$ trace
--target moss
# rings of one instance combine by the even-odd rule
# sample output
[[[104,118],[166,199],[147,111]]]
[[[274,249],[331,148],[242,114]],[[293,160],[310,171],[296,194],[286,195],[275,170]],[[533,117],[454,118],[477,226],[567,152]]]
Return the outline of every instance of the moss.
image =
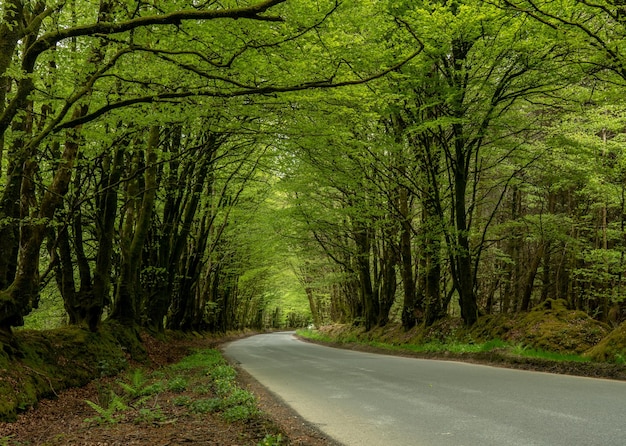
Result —
[[[531,309],[531,312],[549,312],[557,314],[564,314],[568,312],[567,306],[567,302],[563,299],[547,299]]]
[[[626,322],[623,322],[601,341],[596,345],[585,352],[585,356],[597,361],[601,361],[622,363],[622,364],[626,362]]]
[[[473,339],[480,342],[484,342],[495,339],[504,339],[513,332],[515,323],[510,316],[502,314],[498,314],[494,315],[488,315],[480,317],[478,321],[472,327],[468,329],[468,335]]]
[[[517,340],[525,345],[554,352],[581,354],[602,340],[609,332],[608,326],[595,320],[582,311],[567,310],[564,300],[548,300],[529,312],[518,316],[515,321],[515,327],[519,330],[521,335]]]
[[[410,344],[421,345],[431,343],[482,343],[495,339],[530,348],[565,354],[581,354],[600,342],[609,332],[608,326],[595,320],[582,311],[568,310],[566,301],[559,299],[548,299],[529,311],[512,316],[500,314],[482,316],[471,328],[465,327],[460,319],[448,317],[438,321],[430,327],[419,326],[405,332],[399,324],[389,324],[385,327],[365,332],[363,328],[349,325],[337,325],[320,327],[320,332],[341,343],[357,342],[382,342],[393,345]]]
[[[117,374],[126,367],[129,359],[144,361],[147,357],[136,330],[106,323],[99,332],[94,333],[79,327],[72,327],[43,331],[22,330],[16,333],[16,342],[20,355],[14,358],[0,354],[0,420],[13,420],[18,412],[35,405],[39,399],[46,397],[54,397],[57,392],[65,388],[81,386],[98,377]]]
[[[483,342],[492,339],[501,339],[516,344],[520,344],[532,348],[567,354],[581,354],[604,338],[609,332],[608,326],[595,320],[585,313],[581,311],[568,310],[566,301],[559,299],[548,299],[529,311],[512,316],[500,315],[490,315],[482,317],[469,331],[470,336],[475,340]]]

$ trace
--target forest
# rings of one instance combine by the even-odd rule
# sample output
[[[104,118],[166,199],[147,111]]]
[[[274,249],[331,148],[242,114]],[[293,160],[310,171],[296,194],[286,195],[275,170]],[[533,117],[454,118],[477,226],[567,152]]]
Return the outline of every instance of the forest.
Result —
[[[482,315],[523,313],[549,299],[563,299],[569,309],[584,311],[597,320],[617,325],[624,319],[626,227],[626,106],[626,11],[621,1],[454,0],[450,1],[356,0],[4,0],[0,7],[0,342],[8,353],[20,327],[82,326],[96,332],[105,320],[158,333],[167,330],[222,332],[247,328],[296,327],[334,323],[356,324],[368,330],[395,322],[408,329],[454,315],[471,327]]]

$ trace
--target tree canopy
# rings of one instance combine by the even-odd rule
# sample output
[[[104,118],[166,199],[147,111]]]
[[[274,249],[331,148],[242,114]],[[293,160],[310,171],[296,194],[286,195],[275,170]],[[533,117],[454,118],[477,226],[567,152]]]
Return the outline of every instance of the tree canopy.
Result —
[[[9,1],[0,4],[0,341],[10,345],[12,331],[46,301],[62,302],[67,322],[96,330],[106,318],[151,329],[224,330],[247,327],[318,325],[333,321],[361,324],[367,329],[400,320],[406,329],[454,314],[472,326],[482,314],[525,311],[549,298],[560,298],[604,321],[619,319],[622,311],[626,200],[621,144],[624,136],[623,10],[612,2],[493,2],[277,0],[225,1]]]

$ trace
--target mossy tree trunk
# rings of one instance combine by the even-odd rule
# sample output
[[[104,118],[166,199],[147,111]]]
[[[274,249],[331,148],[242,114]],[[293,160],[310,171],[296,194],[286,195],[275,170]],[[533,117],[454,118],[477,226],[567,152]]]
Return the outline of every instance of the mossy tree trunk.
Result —
[[[184,253],[193,243],[190,239],[194,225],[200,217],[199,213],[208,210],[201,208],[202,201],[210,199],[202,193],[209,188],[208,183],[214,181],[213,166],[219,148],[228,137],[207,131],[200,136],[201,143],[194,151],[194,155],[181,162],[180,158],[184,149],[181,145],[181,128],[171,131],[169,147],[172,152],[168,175],[165,179],[165,201],[159,227],[155,227],[150,236],[155,242],[155,247],[146,254],[151,257],[159,275],[153,279],[145,294],[151,296],[146,302],[147,327],[158,333],[164,329],[164,319],[172,302],[172,297],[182,277],[182,272],[179,266]]]
[[[211,214],[205,211],[194,234],[195,243],[184,252],[180,259],[181,269],[181,278],[178,282],[176,291],[173,297],[172,306],[168,319],[168,327],[172,329],[188,331],[198,328],[198,324],[202,322],[207,296],[200,296],[198,292],[198,282],[202,274],[203,258],[207,248],[211,224]],[[219,274],[215,279],[219,278]]]
[[[111,303],[110,290],[111,286],[110,282],[115,234],[115,223],[118,209],[117,205],[119,185],[123,171],[123,163],[125,151],[124,140],[117,146],[113,158],[106,157],[101,174],[101,186],[97,195],[96,205],[97,213],[96,234],[98,242],[93,278],[93,298],[90,305],[86,310],[87,322],[91,330],[96,330],[102,316],[105,307]]]
[[[367,229],[360,223],[355,223],[356,227],[353,234],[355,243],[356,251],[355,259],[356,261],[356,269],[359,280],[359,291],[364,311],[364,320],[365,328],[368,332],[377,324],[379,311],[378,304],[372,285],[370,262],[371,238]]]
[[[38,210],[30,211],[29,200],[22,200],[22,218],[28,223],[23,223],[15,278],[8,288],[0,292],[0,330],[9,335],[13,326],[23,325],[23,317],[29,313],[38,303],[39,291],[39,258],[41,245],[48,231],[48,227],[68,190],[72,175],[73,166],[78,154],[78,144],[68,143],[65,147],[52,181],[42,199]],[[22,198],[33,198],[33,185],[26,176],[22,188]],[[27,163],[27,170],[33,166]]]
[[[401,274],[403,286],[403,301],[401,318],[404,329],[408,330],[414,327],[417,322],[415,311],[416,301],[416,289],[415,276],[413,272],[412,231],[409,197],[409,191],[403,187],[400,191],[398,207],[401,218],[400,244]]]
[[[395,240],[397,235],[395,225],[389,225],[390,227],[383,229],[383,234],[381,242],[382,246],[379,260],[380,264],[380,271],[378,275],[381,278],[377,281],[378,297],[379,305],[378,326],[385,326],[389,321],[389,314],[396,297],[397,285],[397,252],[398,248]]]
[[[158,126],[151,126],[145,147],[145,161],[142,161],[140,156],[144,151],[138,149],[135,153],[135,173],[144,171],[144,175],[137,174],[136,180],[130,181],[126,190],[128,202],[121,237],[121,257],[120,272],[117,284],[117,291],[111,318],[125,325],[133,326],[140,324],[141,310],[141,259],[144,243],[147,237],[154,209],[157,184],[157,147],[159,143],[159,130]],[[143,179],[143,188],[139,183],[139,178]]]
[[[88,327],[92,331],[97,331],[105,307],[110,301],[110,279],[114,239],[114,231],[117,212],[117,192],[121,177],[124,152],[124,141],[116,146],[113,157],[103,154],[99,175],[89,171],[86,176],[78,168],[74,181],[73,192],[65,213],[71,221],[62,222],[51,245],[50,253],[52,260],[51,264],[54,268],[57,285],[63,299],[65,308],[68,314],[70,324]],[[86,186],[90,192],[95,190],[95,211],[92,217],[83,215],[81,203],[83,203]],[[85,237],[94,239],[95,261],[88,256],[85,250],[87,246]],[[75,271],[79,272],[79,285],[76,284]]]

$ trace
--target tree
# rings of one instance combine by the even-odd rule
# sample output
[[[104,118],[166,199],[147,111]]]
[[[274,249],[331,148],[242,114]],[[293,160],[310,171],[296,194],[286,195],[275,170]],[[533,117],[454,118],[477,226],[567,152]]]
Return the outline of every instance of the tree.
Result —
[[[546,93],[557,86],[554,75],[554,53],[559,46],[544,35],[546,46],[540,50],[535,46],[539,35],[516,18],[483,3],[466,2],[452,5],[426,4],[414,8],[406,4],[394,4],[393,13],[408,32],[404,42],[415,42],[425,50],[411,64],[404,66],[396,84],[404,105],[395,113],[402,124],[396,127],[413,146],[427,182],[419,184],[415,196],[421,196],[425,217],[430,221],[438,220],[438,232],[444,237],[454,286],[458,295],[461,314],[467,325],[473,325],[478,316],[476,272],[485,239],[481,236],[473,240],[475,216],[479,198],[480,180],[489,161],[485,150],[522,129],[503,127],[503,120],[522,99]],[[434,237],[430,256],[437,251],[438,238]],[[442,179],[438,176],[442,168],[446,173]],[[444,177],[448,184],[439,183]],[[427,223],[431,229],[437,226]],[[436,268],[430,271],[436,275]],[[479,230],[485,232],[486,226]]]
[[[4,221],[19,223],[4,226],[1,269],[3,288],[0,297],[0,328],[5,337],[10,336],[11,326],[20,325],[23,317],[37,303],[39,250],[49,226],[69,186],[80,147],[76,141],[80,138],[81,126],[105,115],[137,104],[176,100],[197,96],[234,96],[280,90],[286,87],[268,87],[245,83],[226,76],[211,75],[213,81],[201,89],[189,84],[180,89],[174,85],[160,84],[155,92],[146,93],[155,86],[138,72],[130,73],[128,64],[143,59],[144,54],[153,54],[187,72],[204,73],[184,61],[187,57],[201,54],[166,47],[173,42],[165,40],[160,47],[146,41],[166,28],[189,24],[193,29],[199,22],[242,18],[254,22],[279,23],[284,19],[268,12],[285,0],[262,1],[245,7],[201,8],[175,9],[177,5],[169,3],[169,11],[146,5],[135,10],[127,9],[123,2],[102,2],[98,11],[88,3],[74,2],[56,7],[40,2],[29,4],[17,0],[6,2],[1,11],[0,36],[0,82],[3,88],[0,104],[0,134],[1,146],[8,168],[1,212]],[[61,131],[66,131],[67,139],[62,156],[51,175],[47,190],[36,207],[31,205],[37,197],[30,181],[36,170],[36,159],[44,153],[42,144],[52,142]],[[224,60],[205,58],[206,65],[225,71],[241,56],[254,47],[247,39],[234,53],[218,55]],[[92,52],[83,70],[64,62],[76,60],[75,56],[86,49]],[[50,83],[49,66],[58,77],[59,83]],[[291,37],[277,36],[275,32],[272,44]],[[112,122],[124,120],[124,115],[117,115]],[[67,74],[73,72],[75,77],[68,82]],[[21,227],[20,241],[17,236],[17,227]],[[35,114],[41,118],[35,127]],[[135,249],[141,249],[139,239]]]

